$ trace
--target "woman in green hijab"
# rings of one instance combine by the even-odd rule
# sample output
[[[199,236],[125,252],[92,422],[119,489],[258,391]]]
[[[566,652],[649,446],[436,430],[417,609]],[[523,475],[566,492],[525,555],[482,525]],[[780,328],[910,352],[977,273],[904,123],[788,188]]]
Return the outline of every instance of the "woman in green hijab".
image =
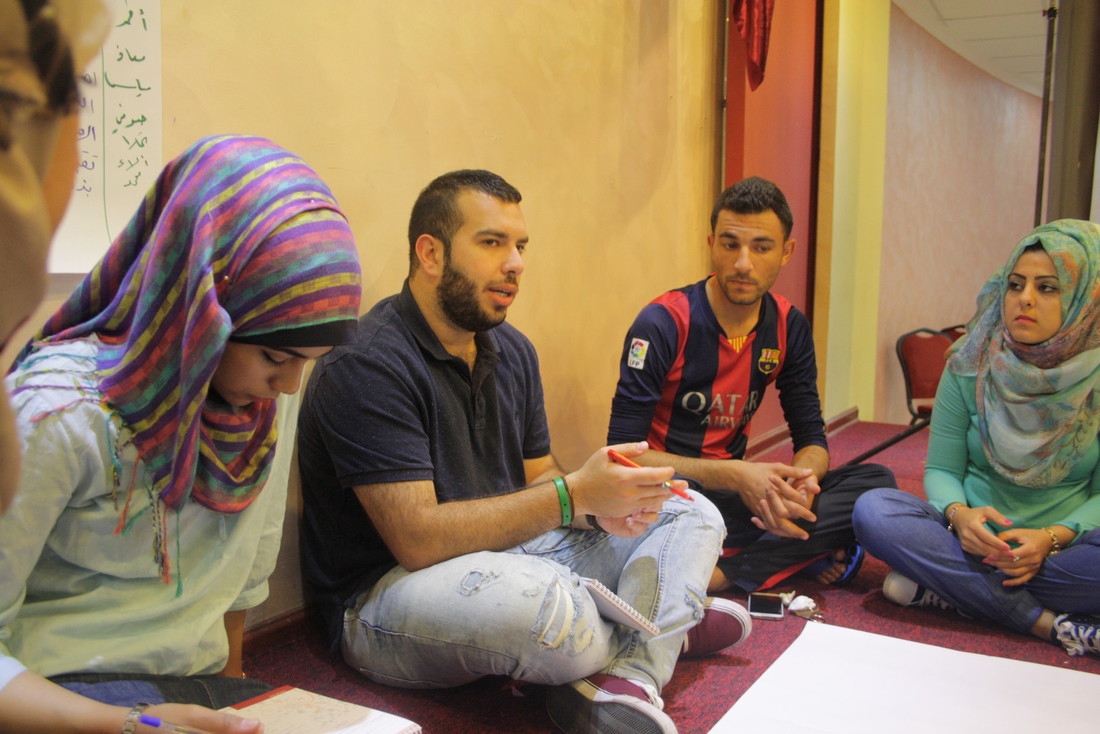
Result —
[[[856,531],[865,548],[895,569],[885,579],[883,595],[900,605],[950,607],[1062,645],[1070,655],[1100,654],[1100,607],[1100,444],[1100,225],[1062,219],[1035,229],[1015,247],[1007,263],[984,285],[966,335],[952,347],[935,401],[924,484],[928,502],[898,490],[876,490],[859,498],[853,515]]]

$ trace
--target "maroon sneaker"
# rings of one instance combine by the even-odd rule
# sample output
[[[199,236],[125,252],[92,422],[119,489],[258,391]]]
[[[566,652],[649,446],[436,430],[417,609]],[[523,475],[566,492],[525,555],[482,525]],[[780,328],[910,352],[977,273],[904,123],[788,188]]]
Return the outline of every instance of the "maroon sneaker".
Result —
[[[746,640],[752,630],[752,620],[746,608],[739,604],[727,599],[710,596],[705,602],[703,619],[689,630],[683,644],[681,656],[691,658],[703,657],[735,646]]]
[[[560,730],[569,734],[678,734],[673,722],[661,709],[662,704],[659,698],[652,700],[643,687],[629,680],[604,674],[595,674],[577,681],[550,689],[547,695],[547,709],[552,721]]]

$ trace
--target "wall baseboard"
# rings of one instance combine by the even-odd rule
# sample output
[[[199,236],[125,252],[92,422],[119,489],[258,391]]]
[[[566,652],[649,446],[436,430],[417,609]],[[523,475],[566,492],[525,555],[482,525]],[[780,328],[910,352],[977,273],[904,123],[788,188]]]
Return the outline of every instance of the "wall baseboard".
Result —
[[[247,657],[263,653],[291,641],[296,640],[306,635],[309,622],[307,608],[299,608],[247,629],[244,634],[244,647]]]
[[[791,443],[789,428],[786,423],[750,440],[746,449],[745,458],[751,460],[783,445]],[[826,421],[825,429],[827,436],[831,436],[858,421],[858,407],[853,407]]]
[[[835,416],[826,422],[826,435],[831,436],[855,423],[859,422],[859,411],[858,407],[852,407]]]

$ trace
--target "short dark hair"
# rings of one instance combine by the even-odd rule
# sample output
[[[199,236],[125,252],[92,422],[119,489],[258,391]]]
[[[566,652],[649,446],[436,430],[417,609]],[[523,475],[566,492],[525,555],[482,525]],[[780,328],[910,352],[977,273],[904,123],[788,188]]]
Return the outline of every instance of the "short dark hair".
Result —
[[[463,223],[462,216],[457,204],[458,196],[465,190],[475,190],[489,195],[501,201],[518,204],[522,199],[520,192],[500,176],[487,170],[465,169],[450,172],[437,177],[418,196],[411,213],[408,229],[410,272],[417,267],[415,244],[420,235],[427,234],[443,241],[445,253],[449,250],[451,239]]]
[[[718,199],[711,213],[711,232],[714,231],[720,211],[728,210],[738,214],[759,214],[769,210],[775,213],[783,226],[785,239],[789,239],[793,224],[793,218],[790,208],[782,191],[772,181],[753,176],[742,180],[725,190]]]

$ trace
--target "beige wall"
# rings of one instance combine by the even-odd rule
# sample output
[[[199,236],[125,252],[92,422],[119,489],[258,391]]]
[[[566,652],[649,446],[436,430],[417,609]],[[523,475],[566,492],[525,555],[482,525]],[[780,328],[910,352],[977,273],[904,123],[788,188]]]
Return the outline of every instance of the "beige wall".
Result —
[[[450,0],[368,1],[163,0],[165,158],[172,156],[201,135],[233,131],[265,135],[303,156],[331,186],[347,212],[359,243],[366,277],[365,308],[399,288],[408,266],[405,227],[414,196],[436,174],[460,167],[486,167],[503,175],[522,191],[531,239],[521,293],[509,319],[531,337],[542,358],[555,451],[566,465],[576,465],[603,441],[621,340],[635,311],[662,290],[701,276],[705,267],[704,242],[715,173],[715,20],[708,3],[643,0],[610,3],[497,0],[458,4]]]
[[[982,283],[1004,260],[1012,246],[1032,228],[1038,151],[1041,99],[996,80],[935,40],[894,6],[891,14],[884,206],[879,308],[875,420],[907,423],[903,380],[893,348],[898,335],[919,327],[940,328],[968,320],[973,315],[975,300]]]
[[[717,172],[717,14],[707,2],[646,0],[606,1],[485,0],[457,5],[453,0],[312,0],[163,0],[165,161],[202,136],[230,132],[265,135],[304,158],[328,182],[347,213],[358,242],[364,271],[364,310],[400,288],[407,269],[406,219],[417,194],[435,175],[460,167],[482,167],[497,171],[520,189],[531,237],[520,295],[508,318],[531,338],[540,354],[554,451],[565,468],[575,468],[604,442],[623,335],[637,311],[660,292],[700,278],[706,273],[705,241]],[[300,500],[293,480],[283,547],[270,599],[249,615],[250,627],[301,607],[301,587],[296,538]],[[54,291],[13,343],[20,344],[58,305],[76,282],[55,276]],[[271,481],[292,474],[285,441]],[[14,347],[3,355],[5,366],[14,355]]]
[[[200,136],[237,131],[269,137],[305,158],[329,184],[347,212],[359,244],[365,275],[365,308],[399,288],[407,270],[406,218],[417,193],[435,175],[460,167],[489,167],[522,191],[531,239],[520,295],[508,319],[532,338],[541,358],[554,451],[567,468],[575,467],[604,442],[622,337],[636,311],[659,292],[701,277],[706,267],[704,247],[715,172],[716,12],[704,2],[492,0],[461,4],[448,0],[315,0],[311,2],[260,0],[163,0],[165,159],[172,157]],[[253,624],[293,607],[298,589],[294,543],[287,543],[270,601],[250,616]]]

